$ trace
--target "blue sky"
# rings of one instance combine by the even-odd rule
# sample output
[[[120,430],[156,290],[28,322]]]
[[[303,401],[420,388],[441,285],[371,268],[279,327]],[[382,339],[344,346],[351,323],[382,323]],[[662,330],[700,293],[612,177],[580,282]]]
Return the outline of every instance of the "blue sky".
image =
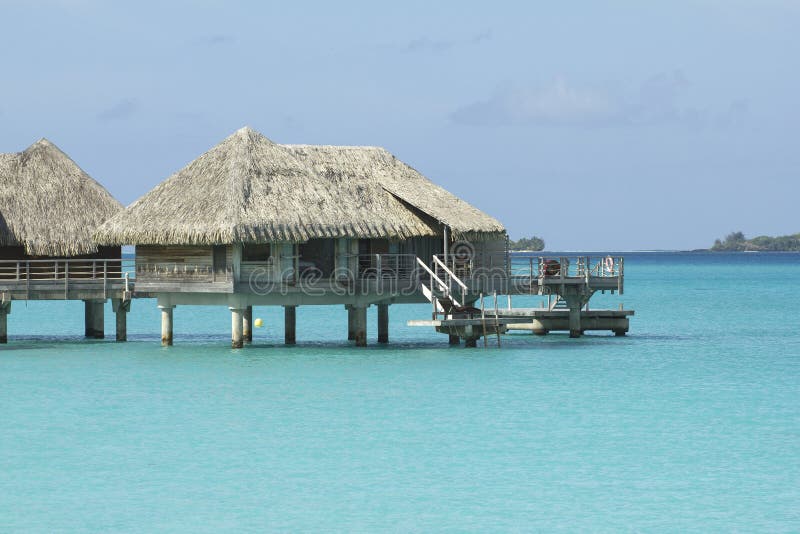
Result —
[[[513,238],[542,235],[553,249],[702,248],[733,229],[750,235],[800,232],[796,208],[800,194],[799,106],[800,0],[729,0],[550,2],[251,2],[103,2],[91,0],[0,0],[0,152],[18,152],[42,136],[52,140],[126,205],[244,124],[250,125],[278,143],[382,145],[433,180],[504,222]]]

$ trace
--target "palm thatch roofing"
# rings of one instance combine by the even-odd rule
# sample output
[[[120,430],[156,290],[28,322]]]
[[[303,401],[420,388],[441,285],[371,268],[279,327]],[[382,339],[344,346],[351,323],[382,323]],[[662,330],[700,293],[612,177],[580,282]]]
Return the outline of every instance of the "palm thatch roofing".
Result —
[[[306,145],[281,145],[296,156],[309,162],[317,173],[334,182],[355,184],[365,182],[376,185],[414,211],[437,223],[437,234],[441,234],[440,225],[446,225],[456,239],[482,239],[489,235],[505,232],[503,224],[439,186],[383,148],[378,147],[328,146]]]
[[[441,223],[450,226],[455,234],[495,234],[505,232],[500,223],[440,188],[381,148],[365,147],[341,147],[276,144],[251,128],[242,128],[176,173],[101,226],[94,236],[98,243],[106,245],[200,245],[238,243],[301,242],[314,238],[354,237],[407,239],[412,237],[441,235]]]
[[[107,190],[92,178],[56,146],[45,139],[41,139],[20,153],[0,154],[0,246],[23,246],[26,253],[31,256],[71,256],[96,253],[98,249],[91,236],[99,225],[124,208],[121,204],[111,196]]]

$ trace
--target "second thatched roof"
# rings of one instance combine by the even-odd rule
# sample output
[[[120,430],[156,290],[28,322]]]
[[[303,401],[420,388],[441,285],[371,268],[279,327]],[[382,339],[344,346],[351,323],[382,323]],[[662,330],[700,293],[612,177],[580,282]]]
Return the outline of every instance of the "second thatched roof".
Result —
[[[441,234],[440,224],[447,226],[455,238],[480,240],[488,234],[504,233],[505,229],[500,222],[432,182],[416,170],[398,159],[385,149],[377,147],[301,145],[282,145],[300,158],[309,162],[318,173],[330,180],[340,183],[357,183],[364,181],[377,185],[411,209],[436,222],[437,234]]]
[[[407,238],[441,234],[441,223],[451,227],[454,234],[487,235],[505,231],[500,223],[435,185],[382,149],[369,147],[337,147],[276,144],[251,128],[242,128],[166,180],[103,225],[94,236],[98,243],[108,245],[148,245],[301,242],[313,238],[357,237],[362,238]]]
[[[98,247],[92,239],[92,235],[99,225],[123,209],[122,205],[56,146],[43,138],[20,153],[0,154],[0,246],[23,246],[29,256],[71,256],[95,253]]]

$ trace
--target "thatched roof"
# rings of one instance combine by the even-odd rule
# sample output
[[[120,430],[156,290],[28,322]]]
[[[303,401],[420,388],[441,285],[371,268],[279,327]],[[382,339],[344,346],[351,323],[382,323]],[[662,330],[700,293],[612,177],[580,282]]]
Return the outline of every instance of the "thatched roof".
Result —
[[[97,252],[97,246],[92,239],[92,234],[99,225],[123,209],[122,205],[57,147],[45,139],[41,139],[20,153],[0,154],[0,246],[24,246],[26,253],[33,256],[72,256]]]
[[[428,183],[433,195],[443,197],[436,186],[383,150],[375,148],[278,145],[249,128],[243,128],[177,172],[102,226],[94,236],[100,244],[138,244],[142,245],[252,243],[284,241],[301,242],[312,238],[333,237],[398,238],[441,234],[439,212],[431,213],[417,205],[423,183]],[[452,207],[458,213],[483,216],[478,222],[464,221],[464,228],[484,228],[486,232],[502,232],[500,223],[450,195]],[[396,183],[405,181],[401,173],[417,175],[408,179],[410,191],[403,196],[394,191],[404,190]]]
[[[397,199],[433,220],[449,227],[456,238],[480,239],[485,234],[504,233],[505,229],[500,222],[435,184],[413,168],[398,159],[386,150],[378,147],[326,146],[304,145],[282,145],[299,157],[308,160],[317,171],[327,177],[335,178],[342,182],[366,181],[378,185]]]

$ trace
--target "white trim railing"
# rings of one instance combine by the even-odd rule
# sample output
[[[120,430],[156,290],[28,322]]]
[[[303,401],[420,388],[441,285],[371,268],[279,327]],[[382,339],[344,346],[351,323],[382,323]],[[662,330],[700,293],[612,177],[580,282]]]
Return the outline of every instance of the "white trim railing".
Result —
[[[82,258],[64,259],[0,260],[0,287],[4,291],[15,291],[24,290],[26,299],[38,291],[47,291],[49,296],[53,290],[63,293],[63,298],[68,300],[71,289],[102,291],[103,298],[107,298],[109,290],[118,291],[122,290],[127,294],[131,289],[131,273],[134,269],[134,259],[86,259]]]
[[[447,266],[455,276],[463,280],[467,280],[476,275],[485,275],[490,272],[495,276],[505,274],[510,278],[524,277],[534,279],[554,277],[574,278],[588,275],[593,277],[612,278],[622,276],[624,267],[624,258],[619,256],[603,256],[599,257],[581,256],[551,256],[528,254],[514,254],[497,253],[493,254],[479,254],[459,256],[455,254],[448,254],[446,260],[443,254],[436,255],[437,260]]]
[[[0,285],[4,282],[19,282],[23,281],[38,282],[65,280],[80,280],[84,281],[101,280],[121,280],[134,270],[134,259],[115,259],[41,259],[19,260],[0,260]]]
[[[452,293],[452,284],[454,283],[461,288],[461,301],[466,303],[466,295],[469,289],[467,285],[440,259],[436,256],[433,256],[434,272],[438,277],[439,267],[444,271],[448,284],[448,290]]]
[[[418,270],[416,262],[417,258],[415,255],[407,254],[364,254],[358,255],[348,256],[357,258],[358,274],[359,279],[373,278],[381,280],[404,280],[413,279],[418,275]]]

